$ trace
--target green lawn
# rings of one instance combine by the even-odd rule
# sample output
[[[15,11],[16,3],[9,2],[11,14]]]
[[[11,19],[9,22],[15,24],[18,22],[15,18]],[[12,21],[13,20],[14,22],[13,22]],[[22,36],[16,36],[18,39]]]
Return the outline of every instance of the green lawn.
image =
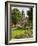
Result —
[[[10,38],[18,39],[21,38],[28,38],[33,36],[33,34],[32,29],[28,29],[18,28],[13,29],[15,28],[11,28],[10,34]]]

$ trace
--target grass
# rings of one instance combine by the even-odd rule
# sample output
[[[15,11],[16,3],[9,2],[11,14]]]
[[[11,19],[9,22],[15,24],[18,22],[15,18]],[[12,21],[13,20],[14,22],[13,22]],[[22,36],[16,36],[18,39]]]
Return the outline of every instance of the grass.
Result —
[[[10,34],[11,38],[17,39],[24,38],[29,38],[33,36],[33,34],[32,29],[28,29],[18,28],[11,28]]]

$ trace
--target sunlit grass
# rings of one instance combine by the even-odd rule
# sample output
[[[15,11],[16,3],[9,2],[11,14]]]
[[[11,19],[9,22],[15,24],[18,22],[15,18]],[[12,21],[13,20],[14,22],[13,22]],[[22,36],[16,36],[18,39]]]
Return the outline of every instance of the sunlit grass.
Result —
[[[17,39],[22,38],[29,38],[33,36],[33,34],[32,29],[28,29],[18,28],[14,28],[16,29],[11,28],[10,34],[11,38]]]

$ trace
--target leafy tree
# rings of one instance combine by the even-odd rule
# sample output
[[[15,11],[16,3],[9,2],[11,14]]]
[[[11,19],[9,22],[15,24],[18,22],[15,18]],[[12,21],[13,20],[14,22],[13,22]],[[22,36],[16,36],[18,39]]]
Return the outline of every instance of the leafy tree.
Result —
[[[11,19],[13,23],[14,24],[18,24],[16,23],[20,20],[21,14],[19,10],[20,9],[14,8],[11,12]]]
[[[33,8],[29,8],[31,9],[28,11],[27,10],[27,14],[29,17],[29,21],[32,22],[33,16],[32,18],[33,14]]]
[[[33,14],[33,8],[29,8],[31,9],[28,11],[27,10],[27,14],[29,17],[29,21],[32,22],[33,16],[32,18]]]
[[[22,16],[25,16],[25,14],[23,10],[22,11]]]
[[[33,8],[30,8],[29,12],[28,10],[27,13],[28,17],[29,15],[28,24],[30,27],[31,29],[32,27],[32,25],[33,21],[32,23],[33,19]]]

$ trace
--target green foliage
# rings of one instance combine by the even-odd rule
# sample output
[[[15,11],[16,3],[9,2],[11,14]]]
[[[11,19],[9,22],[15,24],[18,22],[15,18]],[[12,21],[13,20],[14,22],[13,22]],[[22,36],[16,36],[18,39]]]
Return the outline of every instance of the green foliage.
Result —
[[[15,24],[20,20],[21,14],[19,10],[19,9],[14,8],[11,12],[11,19],[14,24]]]
[[[33,35],[32,29],[27,29],[29,30],[21,28],[17,28],[13,30],[13,27],[11,30],[11,38],[19,39],[20,38],[28,38],[33,36],[32,33]]]
[[[29,17],[28,21],[28,25],[25,25],[30,28],[23,27],[25,28],[21,27],[18,27],[14,26],[16,27],[11,27],[10,32],[10,38],[16,38],[14,39],[24,38],[28,38],[33,36],[32,25],[32,20],[33,16],[32,18],[33,14],[33,9],[31,7],[29,11],[27,11],[27,13]],[[19,19],[20,21],[22,14],[24,16],[25,15],[23,10],[22,9],[22,13],[18,10],[20,9],[13,8],[15,9],[11,10],[11,17],[12,23],[16,25],[18,22],[19,21],[20,23]],[[25,22],[25,24],[26,24],[26,23]],[[31,25],[31,26],[30,27],[30,25]]]
[[[31,24],[33,17],[33,8],[30,8],[29,12],[28,10],[27,13],[28,17],[29,15],[29,21]]]
[[[22,11],[22,16],[25,16],[25,14],[23,10]]]

